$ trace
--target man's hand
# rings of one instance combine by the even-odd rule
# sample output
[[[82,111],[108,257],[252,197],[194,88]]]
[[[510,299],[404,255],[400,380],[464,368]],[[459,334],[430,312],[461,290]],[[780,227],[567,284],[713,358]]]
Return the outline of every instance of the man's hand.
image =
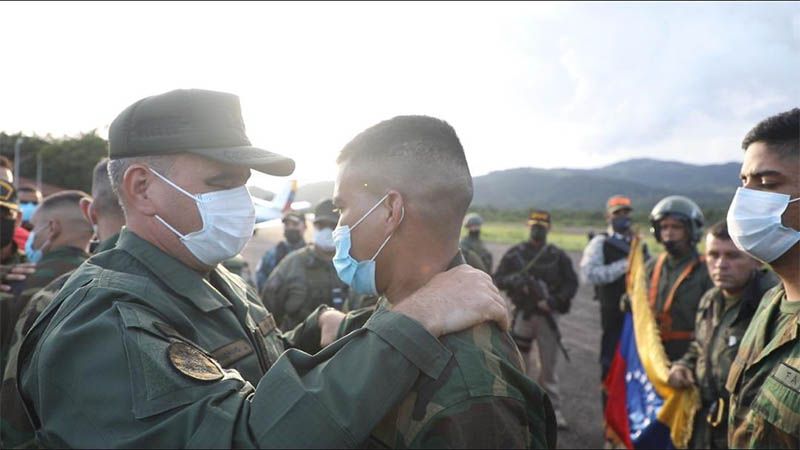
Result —
[[[509,328],[508,312],[504,301],[489,275],[465,264],[435,275],[427,284],[393,308],[394,312],[402,313],[419,322],[435,337],[463,330],[487,321],[495,321],[504,331]]]
[[[345,316],[345,314],[340,311],[331,308],[324,311],[319,315],[318,322],[321,336],[320,343],[322,349],[334,341],[335,341],[338,331],[340,325]]]
[[[10,266],[4,266],[2,272],[0,272],[0,292],[8,292],[13,288],[7,283],[17,281],[24,281],[28,275],[35,273],[35,263],[23,263]]]
[[[668,384],[674,388],[683,389],[693,386],[695,383],[694,375],[690,369],[680,364],[674,364],[670,369],[668,377]]]

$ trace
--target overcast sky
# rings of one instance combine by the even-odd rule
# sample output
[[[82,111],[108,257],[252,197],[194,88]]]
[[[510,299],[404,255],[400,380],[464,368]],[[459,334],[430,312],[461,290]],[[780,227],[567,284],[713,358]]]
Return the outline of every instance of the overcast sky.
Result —
[[[800,3],[499,4],[495,3],[171,3],[4,3],[0,4],[0,42],[4,63],[0,78],[0,131],[69,135],[97,128],[106,137],[108,125],[121,110],[140,98],[179,88],[199,88],[228,91],[240,95],[247,131],[254,144],[296,158],[299,183],[333,179],[335,155],[348,140],[368,126],[400,114],[427,114],[449,121],[460,135],[474,176],[511,167],[596,167],[633,157],[652,157],[700,164],[741,160],[740,139],[758,119],[800,105]],[[253,183],[273,189],[277,179],[258,176]]]

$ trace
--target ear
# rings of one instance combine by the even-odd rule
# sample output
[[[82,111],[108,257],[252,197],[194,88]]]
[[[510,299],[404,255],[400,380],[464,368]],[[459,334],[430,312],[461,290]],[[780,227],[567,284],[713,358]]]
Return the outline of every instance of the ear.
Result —
[[[385,224],[389,233],[394,232],[400,225],[404,219],[405,214],[407,214],[402,194],[394,190],[390,190],[383,204],[388,208],[389,213],[385,221]]]
[[[146,166],[138,164],[133,164],[125,171],[121,188],[128,207],[132,210],[136,211],[140,214],[147,216],[152,216],[156,214],[156,209],[149,194],[153,184],[153,176]]]
[[[60,220],[56,219],[51,219],[48,223],[51,233],[49,239],[52,243],[62,232],[62,225]]]
[[[96,225],[96,215],[92,207],[93,203],[91,199],[84,197],[79,201],[79,206],[84,217],[92,225]]]

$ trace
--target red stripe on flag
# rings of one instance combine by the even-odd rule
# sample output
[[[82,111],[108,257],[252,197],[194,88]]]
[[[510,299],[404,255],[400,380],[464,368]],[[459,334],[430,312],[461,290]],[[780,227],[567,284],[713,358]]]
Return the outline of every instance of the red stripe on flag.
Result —
[[[618,343],[615,355],[608,373],[603,383],[607,393],[607,398],[606,407],[604,413],[607,431],[615,434],[617,438],[621,439],[628,449],[633,449],[633,445],[630,437],[630,430],[628,421],[625,377],[626,369],[626,363],[620,352],[619,344]]]

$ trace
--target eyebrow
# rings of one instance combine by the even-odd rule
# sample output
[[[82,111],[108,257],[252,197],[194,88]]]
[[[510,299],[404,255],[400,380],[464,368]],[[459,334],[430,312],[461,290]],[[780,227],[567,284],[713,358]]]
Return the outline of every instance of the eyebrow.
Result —
[[[215,184],[223,183],[229,181],[237,181],[239,177],[237,174],[230,172],[223,172],[223,173],[209,177],[204,180],[205,183],[210,185]]]
[[[764,171],[749,173],[750,174],[742,173],[740,174],[740,178],[752,177],[755,178],[762,178],[766,176],[780,176],[784,175],[780,172],[775,170],[764,170]]]

